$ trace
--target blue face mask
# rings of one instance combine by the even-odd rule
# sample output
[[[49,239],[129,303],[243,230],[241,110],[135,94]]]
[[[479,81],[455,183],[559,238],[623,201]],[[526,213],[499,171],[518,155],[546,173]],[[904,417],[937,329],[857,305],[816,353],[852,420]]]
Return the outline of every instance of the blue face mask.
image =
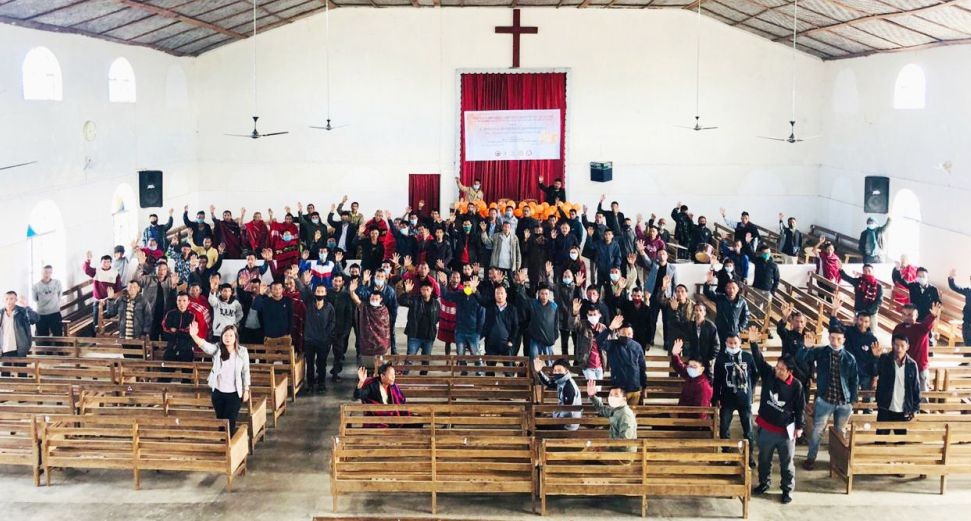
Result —
[[[204,217],[197,217],[196,221],[201,224],[205,222],[205,221]]]
[[[291,241],[293,238],[292,234],[288,232],[287,232],[283,234],[283,240],[286,241]]]
[[[332,248],[336,246],[336,242],[331,240],[330,240],[327,242],[328,248]]]
[[[571,278],[563,278],[562,281],[563,283],[568,285],[573,283],[573,279]]]

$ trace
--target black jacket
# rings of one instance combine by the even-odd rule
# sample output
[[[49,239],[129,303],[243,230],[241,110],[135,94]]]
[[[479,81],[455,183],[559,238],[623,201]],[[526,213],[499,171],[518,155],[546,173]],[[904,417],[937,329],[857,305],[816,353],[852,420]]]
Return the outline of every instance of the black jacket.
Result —
[[[399,299],[399,304],[408,307],[407,321],[405,329],[405,335],[409,338],[417,338],[423,340],[433,340],[436,338],[439,315],[441,307],[440,301],[433,294],[431,299],[426,302],[421,296],[415,297],[404,293]]]
[[[611,372],[612,386],[621,387],[625,392],[633,392],[642,390],[647,384],[646,365],[643,348],[635,340],[618,338],[605,342],[603,348],[606,352]]]
[[[353,320],[356,307],[355,307],[347,289],[345,288],[338,292],[332,289],[327,292],[327,301],[334,307],[335,313],[334,332],[340,334],[350,331],[353,325]]]
[[[291,334],[292,314],[292,300],[284,296],[278,301],[270,297],[261,295],[256,297],[253,302],[252,307],[258,311],[260,315],[260,320],[263,326],[265,336],[273,338],[282,337]]]
[[[566,202],[565,188],[561,188],[557,189],[554,185],[544,185],[543,183],[539,183],[539,188],[544,194],[544,201],[552,205],[557,199],[561,202]]]
[[[806,403],[805,391],[801,382],[793,375],[788,383],[779,380],[775,375],[773,366],[766,362],[756,343],[751,343],[751,349],[752,355],[762,380],[760,405],[757,416],[762,420],[776,427],[785,428],[790,424],[794,424],[795,429],[802,429],[804,425],[804,411]]]
[[[936,302],[941,302],[941,298],[938,290],[935,286],[931,285],[923,287],[916,281],[911,283],[904,283],[908,289],[911,303],[913,303],[918,312],[918,321],[922,320],[929,315],[932,304]]]
[[[953,278],[949,277],[948,283],[951,290],[965,297],[965,305],[963,309],[963,321],[966,323],[971,324],[971,303],[969,303],[969,297],[971,297],[971,287],[967,288],[958,287]],[[967,339],[966,341],[971,340],[971,339]]]
[[[706,319],[702,324],[700,328],[700,336],[699,330],[694,321],[680,323],[679,328],[685,341],[684,350],[682,357],[686,360],[691,359],[696,359],[704,362],[706,368],[706,372],[710,373],[714,362],[720,350],[720,341],[716,327],[711,321]]]
[[[719,402],[723,405],[751,405],[754,387],[760,376],[752,354],[744,350],[733,356],[729,354],[727,350],[723,350],[716,359],[715,364],[713,386],[713,403]]]
[[[335,311],[333,306],[325,300],[323,306],[318,310],[315,299],[313,299],[306,303],[306,311],[304,325],[304,342],[310,344],[327,345],[331,342],[334,329],[335,319]]]
[[[620,313],[626,321],[630,321],[633,331],[633,339],[643,347],[653,345],[654,338],[648,338],[651,329],[649,324],[651,315],[650,306],[647,301],[642,302],[638,309],[632,301],[624,299],[619,304]],[[656,319],[657,315],[653,315]]]
[[[861,278],[851,276],[841,269],[840,273],[843,280],[851,284],[854,288],[854,308],[855,312],[868,315],[877,315],[883,299],[883,288],[882,284],[878,284],[876,297],[873,302],[868,303],[864,300],[865,296],[864,291],[858,288]],[[875,316],[872,318],[876,320]]]
[[[515,343],[520,332],[519,309],[507,302],[507,306],[501,311],[494,302],[486,308],[486,312],[484,325],[485,347],[486,355],[509,355],[512,348],[508,343]]]
[[[755,267],[752,287],[761,290],[775,293],[780,282],[780,274],[778,265],[772,259],[766,260],[756,255],[752,261]]]
[[[893,357],[893,353],[884,353],[877,362],[877,369],[878,379],[876,391],[876,400],[879,409],[889,409],[892,401],[895,382],[895,368],[896,362]],[[905,376],[904,380],[905,390],[905,396],[902,409],[905,415],[911,416],[919,412],[921,396],[921,390],[917,364],[909,355],[905,357]]]
[[[730,300],[724,293],[715,292],[711,290],[709,284],[704,284],[704,296],[716,303],[716,315],[714,321],[719,331],[723,343],[726,339],[728,334],[738,334],[746,328],[748,324],[748,310],[746,301],[739,293],[736,297],[735,301]]]

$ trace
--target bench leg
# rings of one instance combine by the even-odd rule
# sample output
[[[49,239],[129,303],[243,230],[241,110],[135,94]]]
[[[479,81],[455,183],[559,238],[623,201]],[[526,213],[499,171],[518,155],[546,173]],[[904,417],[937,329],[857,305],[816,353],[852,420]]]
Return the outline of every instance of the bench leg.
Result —
[[[852,492],[853,478],[852,474],[848,474],[846,478],[846,494],[850,494]]]
[[[51,486],[51,468],[45,465],[44,470],[46,482],[46,486]]]
[[[332,512],[336,514],[338,507],[338,493],[334,489],[332,485]]]
[[[431,497],[431,510],[433,515],[437,515],[437,494],[436,492],[432,492]]]
[[[940,478],[940,493],[942,496],[945,492],[946,488],[946,479],[947,479],[946,475],[942,475]]]
[[[644,518],[646,517],[647,505],[647,496],[642,494],[641,499],[641,517]]]
[[[40,486],[40,468],[39,466],[35,466],[33,470],[33,476],[35,488]]]
[[[546,515],[547,505],[547,500],[545,492],[541,493],[540,497],[541,509],[541,515],[544,516]]]
[[[134,468],[133,471],[133,476],[134,486],[135,490],[140,490],[140,473],[138,468]]]
[[[742,503],[743,510],[743,514],[742,515],[743,519],[748,519],[749,515],[749,500],[748,496],[744,496],[740,498]]]

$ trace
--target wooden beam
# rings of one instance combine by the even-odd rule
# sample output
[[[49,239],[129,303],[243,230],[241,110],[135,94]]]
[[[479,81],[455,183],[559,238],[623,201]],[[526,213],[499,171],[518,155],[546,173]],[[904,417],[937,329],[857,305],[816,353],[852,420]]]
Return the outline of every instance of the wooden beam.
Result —
[[[285,18],[282,20],[265,26],[259,29],[261,33],[274,29],[281,26],[289,24],[310,15],[324,11],[324,0],[320,0],[321,6],[309,10],[289,18]],[[183,53],[192,56],[198,56],[207,51],[219,46],[226,44],[228,42],[218,42],[213,44],[189,53]],[[189,42],[180,46],[179,49],[189,45],[195,42]]]
[[[156,15],[177,20],[186,24],[201,28],[207,29],[227,35],[237,40],[247,38],[245,35],[199,19],[184,15],[170,9],[164,8],[134,0],[115,0],[118,2],[129,7]]]
[[[829,61],[863,57],[881,53],[890,53],[919,50],[945,46],[958,45],[964,45],[971,44],[971,38],[963,38],[965,39],[944,40],[924,44],[888,49],[866,51],[827,58],[823,59]]]
[[[176,56],[181,57],[187,55],[174,49],[170,49],[147,43],[135,42],[101,34],[93,33],[71,27],[65,27],[27,20],[23,20],[6,16],[0,15],[0,23],[44,31],[85,36],[120,44],[144,47]]]
[[[891,20],[894,18],[917,15],[953,5],[964,0],[945,0],[943,2],[920,8],[896,12],[870,15],[861,17],[854,19],[825,26],[821,26],[806,30],[798,33],[798,36],[810,34],[821,31],[830,31],[840,28],[854,25],[860,23],[879,20]],[[881,38],[888,42],[885,38]]]
[[[26,20],[33,20],[36,18],[40,17],[56,12],[71,8],[81,4],[87,3],[90,0],[79,0],[69,4],[63,5],[59,7],[38,13],[23,19]]]

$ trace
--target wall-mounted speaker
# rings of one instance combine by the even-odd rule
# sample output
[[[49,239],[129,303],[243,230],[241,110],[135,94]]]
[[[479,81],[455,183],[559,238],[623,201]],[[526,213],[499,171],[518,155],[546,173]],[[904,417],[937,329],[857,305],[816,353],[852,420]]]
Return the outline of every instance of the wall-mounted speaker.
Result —
[[[140,208],[156,208],[162,206],[163,198],[163,172],[156,170],[147,170],[145,171],[139,171],[139,200]]]
[[[612,180],[612,162],[590,162],[591,175],[591,181],[598,182],[607,182]]]
[[[887,214],[889,211],[889,198],[890,194],[889,185],[889,178],[880,176],[867,176],[865,179],[864,196],[864,209],[865,213],[878,214]]]

